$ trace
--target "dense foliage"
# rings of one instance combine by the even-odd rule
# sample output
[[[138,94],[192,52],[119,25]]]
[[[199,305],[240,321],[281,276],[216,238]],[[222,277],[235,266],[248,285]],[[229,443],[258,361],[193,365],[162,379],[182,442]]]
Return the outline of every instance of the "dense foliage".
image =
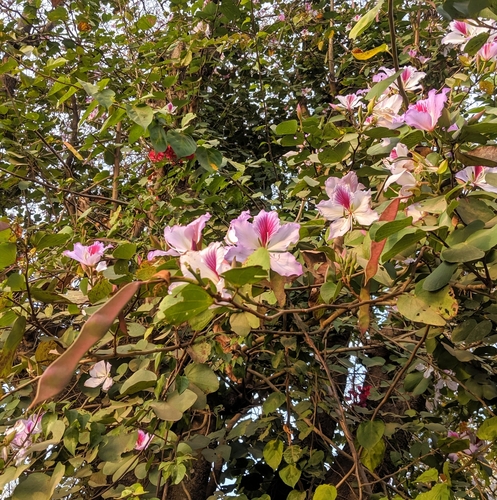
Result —
[[[0,2],[0,374],[0,489],[3,498],[218,500],[226,498],[270,500],[496,498],[497,294],[497,105],[495,99],[497,48],[497,7],[492,0],[421,2],[390,0],[367,3],[234,0],[113,1],[21,0]]]

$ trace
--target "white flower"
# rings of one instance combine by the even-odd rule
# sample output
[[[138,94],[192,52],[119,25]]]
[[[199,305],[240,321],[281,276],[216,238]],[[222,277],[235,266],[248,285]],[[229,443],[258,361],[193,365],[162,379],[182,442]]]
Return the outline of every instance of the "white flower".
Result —
[[[112,368],[110,363],[103,360],[96,363],[90,370],[90,378],[85,381],[84,386],[94,388],[102,385],[102,389],[107,392],[113,384],[113,380],[110,374],[111,368]]]

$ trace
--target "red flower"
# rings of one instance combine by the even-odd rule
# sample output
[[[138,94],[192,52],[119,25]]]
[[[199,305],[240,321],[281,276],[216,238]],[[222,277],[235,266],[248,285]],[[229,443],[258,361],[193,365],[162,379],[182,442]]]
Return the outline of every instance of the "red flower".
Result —
[[[148,157],[151,162],[156,163],[162,161],[164,158],[166,156],[164,152],[157,152],[153,150],[152,150],[148,153]]]
[[[168,145],[164,153],[165,157],[173,163],[175,163],[178,158],[172,147],[169,145]]]

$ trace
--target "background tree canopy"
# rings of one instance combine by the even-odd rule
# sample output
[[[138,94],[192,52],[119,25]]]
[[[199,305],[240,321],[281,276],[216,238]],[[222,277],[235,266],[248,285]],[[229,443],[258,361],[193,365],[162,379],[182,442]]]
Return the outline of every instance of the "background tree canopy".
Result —
[[[0,498],[214,500],[227,498],[272,500],[496,498],[497,298],[497,106],[495,99],[497,44],[497,4],[491,0],[417,2],[390,0],[366,3],[235,0],[108,1],[0,0],[0,253]]]

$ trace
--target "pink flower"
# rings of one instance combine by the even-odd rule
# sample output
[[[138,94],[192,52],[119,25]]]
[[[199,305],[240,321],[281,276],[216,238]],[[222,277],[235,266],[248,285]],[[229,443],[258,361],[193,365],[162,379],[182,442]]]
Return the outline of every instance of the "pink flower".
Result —
[[[403,86],[406,91],[413,91],[421,88],[421,85],[419,85],[420,80],[426,76],[426,73],[417,70],[412,66],[408,66],[402,69],[401,77]],[[381,67],[376,75],[372,77],[373,82],[378,82],[383,80],[391,76],[395,73],[395,70],[383,67]],[[397,89],[397,83],[393,82],[391,86]]]
[[[497,193],[497,187],[487,183],[486,180],[486,174],[490,173],[494,174],[497,173],[497,168],[492,168],[481,166],[470,166],[472,167],[467,167],[455,175],[458,182],[464,184],[469,184],[482,189],[485,191],[490,192]]]
[[[282,11],[278,16],[278,20],[282,22],[284,22],[286,19],[285,15]]]
[[[411,189],[417,186],[417,181],[411,173],[415,168],[415,164],[409,156],[409,150],[404,144],[398,143],[396,147],[392,149],[389,157],[383,160],[386,167],[390,170],[392,175],[388,178],[384,186],[385,191],[392,183],[396,183],[402,186],[400,193],[401,196],[406,197],[411,196]]]
[[[448,431],[448,437],[451,437],[455,439],[464,439],[469,440],[470,444],[468,449],[463,450],[462,453],[469,455],[474,455],[478,456],[480,449],[484,444],[475,434],[470,431],[459,433],[452,431]],[[459,459],[459,453],[451,453],[447,456],[454,462]]]
[[[207,279],[214,283],[218,292],[222,297],[227,298],[231,297],[231,294],[225,290],[225,283],[221,275],[231,267],[227,260],[225,260],[225,255],[227,251],[220,242],[214,242],[204,249],[200,251],[191,251],[187,252],[180,257],[180,265],[183,276],[190,278],[195,279],[195,274],[203,279]]]
[[[390,96],[384,95],[374,106],[372,113],[372,117],[369,117],[368,122],[376,121],[377,125],[389,128],[394,128],[400,125],[401,120],[398,114],[402,105],[402,98],[398,93]]]
[[[33,437],[42,432],[41,422],[43,414],[41,414],[32,416],[27,419],[20,419],[13,426],[6,430],[5,435],[9,446],[16,456],[15,465],[20,465],[24,460],[28,454],[28,450],[33,443]]]
[[[146,449],[150,443],[153,438],[153,435],[146,432],[140,429],[138,431],[138,435],[136,443],[134,447],[135,450],[140,451]]]
[[[451,31],[442,39],[442,44],[460,45],[464,44],[477,35],[481,33],[488,32],[486,28],[477,27],[469,24],[463,21],[452,21],[449,26]]]
[[[493,41],[485,43],[477,53],[477,56],[482,60],[487,62],[490,61],[495,60],[495,59],[497,55],[497,42]]]
[[[330,199],[322,201],[317,205],[318,210],[324,218],[331,221],[329,235],[329,239],[342,236],[353,228],[354,222],[367,226],[371,225],[374,221],[378,220],[379,216],[375,211],[371,209],[371,195],[370,191],[364,191],[364,186],[358,182],[357,176],[355,172],[350,172],[341,179],[330,177],[325,183],[325,189]]]
[[[248,222],[248,213],[244,212],[240,217],[232,221],[228,233],[229,240],[237,243],[229,249],[225,257],[229,261],[235,259],[240,262],[245,261],[257,248],[266,248],[269,253],[271,269],[283,276],[300,276],[303,272],[301,264],[287,250],[290,244],[298,242],[300,225],[296,223],[289,223],[281,224],[277,212],[268,213],[263,210],[254,218],[252,223]]]
[[[352,93],[344,96],[336,96],[340,103],[340,105],[330,104],[331,107],[336,110],[346,109],[347,111],[352,112],[354,108],[360,107],[362,104],[362,98],[356,94]]]
[[[149,252],[146,259],[150,261],[156,257],[165,255],[178,256],[183,254],[191,250],[199,250],[201,245],[202,231],[204,228],[206,223],[212,216],[208,213],[201,216],[186,226],[180,225],[176,225],[164,228],[164,238],[169,247],[169,251],[156,250]]]
[[[103,360],[96,363],[90,370],[90,378],[85,381],[84,386],[94,388],[101,385],[104,392],[108,391],[113,384],[113,380],[110,374],[111,368],[112,368],[110,363]]]
[[[62,254],[73,259],[89,267],[97,267],[97,271],[103,270],[107,267],[105,263],[100,261],[106,249],[111,248],[111,245],[106,246],[102,243],[97,241],[91,245],[87,246],[75,242],[73,251],[66,250]]]
[[[447,100],[447,93],[451,90],[448,88],[443,88],[440,94],[437,94],[435,89],[430,91],[427,99],[418,101],[417,103],[411,105],[404,115],[404,119],[407,124],[417,129],[433,132],[441,115],[445,104]]]
[[[163,108],[167,113],[172,114],[173,114],[176,112],[177,108],[177,106],[175,106],[170,102]]]

